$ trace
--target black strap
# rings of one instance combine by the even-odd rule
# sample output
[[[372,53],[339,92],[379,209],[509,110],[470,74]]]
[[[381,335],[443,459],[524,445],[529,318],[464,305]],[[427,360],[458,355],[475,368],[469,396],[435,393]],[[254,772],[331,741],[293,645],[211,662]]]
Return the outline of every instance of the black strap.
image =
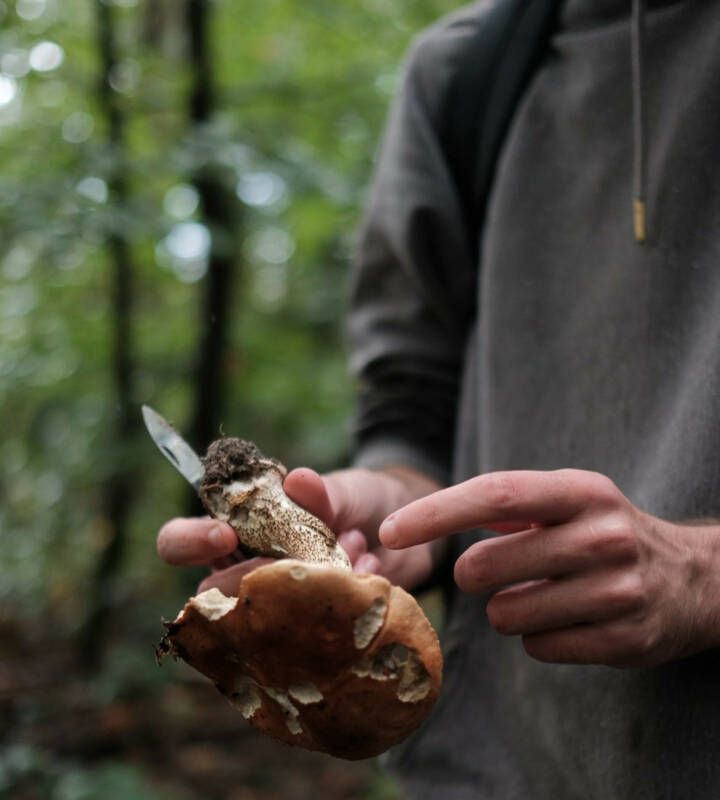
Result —
[[[493,0],[486,22],[478,31],[472,47],[467,48],[464,61],[448,94],[443,116],[446,125],[440,136],[466,212],[467,230],[480,235],[488,197],[494,174],[498,155],[519,99],[535,69],[546,53],[550,35],[555,28],[557,13],[562,0]],[[478,247],[479,240],[475,237],[472,244]]]

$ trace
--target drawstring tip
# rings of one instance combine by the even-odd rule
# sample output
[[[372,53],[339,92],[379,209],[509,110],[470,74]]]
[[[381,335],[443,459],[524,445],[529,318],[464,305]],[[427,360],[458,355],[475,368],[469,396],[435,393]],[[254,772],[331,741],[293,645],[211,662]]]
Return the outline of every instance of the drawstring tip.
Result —
[[[635,199],[633,202],[634,218],[634,228],[636,241],[643,244],[646,240],[646,209],[644,201],[640,199]]]

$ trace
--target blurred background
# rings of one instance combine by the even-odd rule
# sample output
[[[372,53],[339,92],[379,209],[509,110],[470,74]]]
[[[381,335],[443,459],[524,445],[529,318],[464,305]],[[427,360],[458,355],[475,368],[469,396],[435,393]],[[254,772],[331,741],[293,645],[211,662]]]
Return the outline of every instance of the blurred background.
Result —
[[[201,677],[169,659],[158,669],[152,651],[162,632],[161,617],[173,619],[201,575],[164,566],[155,555],[155,534],[165,519],[197,510],[182,479],[160,455],[143,429],[138,406],[147,402],[177,425],[199,452],[221,432],[251,439],[290,466],[307,465],[323,470],[343,465],[349,455],[352,385],[346,374],[342,321],[353,241],[378,142],[404,51],[415,33],[456,4],[447,0],[0,0],[0,774],[0,797],[60,800],[334,798],[389,800],[400,795],[378,761],[348,763],[298,751],[259,737]]]

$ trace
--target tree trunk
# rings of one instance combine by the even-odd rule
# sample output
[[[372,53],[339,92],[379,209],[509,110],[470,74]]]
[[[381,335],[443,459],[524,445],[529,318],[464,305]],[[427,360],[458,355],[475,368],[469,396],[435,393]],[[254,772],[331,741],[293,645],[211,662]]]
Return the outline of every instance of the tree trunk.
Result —
[[[109,535],[97,562],[90,590],[87,616],[80,635],[81,657],[89,669],[96,669],[102,659],[104,618],[113,605],[113,596],[124,555],[133,490],[132,475],[122,454],[128,450],[129,442],[137,430],[136,414],[133,405],[133,355],[131,322],[133,299],[133,269],[128,242],[122,232],[114,230],[106,236],[112,268],[111,279],[112,344],[111,365],[115,411],[108,450],[110,467],[102,493],[103,515],[108,524]],[[101,0],[96,0],[98,54],[101,66],[98,90],[99,104],[107,124],[107,141],[113,164],[108,179],[108,194],[111,203],[117,207],[127,205],[128,193],[124,162],[124,136],[125,120],[116,94],[110,85],[110,77],[117,63],[115,38],[111,5]]]
[[[234,192],[227,184],[218,168],[203,165],[189,178],[198,191],[204,222],[212,233],[212,244],[207,274],[201,285],[199,338],[194,367],[195,396],[188,434],[190,440],[201,452],[217,436],[225,405],[230,313],[232,293],[240,266],[236,257],[240,212],[240,206]],[[191,69],[192,83],[188,101],[188,115],[191,126],[196,130],[210,123],[215,110],[215,96],[209,35],[211,4],[206,0],[187,0],[186,11],[188,53]],[[200,507],[195,496],[189,499],[189,513],[197,513]]]

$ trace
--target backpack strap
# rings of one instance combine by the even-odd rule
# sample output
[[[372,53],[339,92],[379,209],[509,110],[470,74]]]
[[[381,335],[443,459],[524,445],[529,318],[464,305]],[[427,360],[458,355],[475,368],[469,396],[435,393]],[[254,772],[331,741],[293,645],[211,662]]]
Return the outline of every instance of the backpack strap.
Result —
[[[562,0],[488,0],[482,25],[476,27],[471,44],[463,48],[462,60],[457,66],[455,75],[444,99],[443,127],[437,132],[462,200],[468,230],[480,233],[499,153],[518,102],[534,71],[546,53],[550,35],[555,28],[557,15]]]

